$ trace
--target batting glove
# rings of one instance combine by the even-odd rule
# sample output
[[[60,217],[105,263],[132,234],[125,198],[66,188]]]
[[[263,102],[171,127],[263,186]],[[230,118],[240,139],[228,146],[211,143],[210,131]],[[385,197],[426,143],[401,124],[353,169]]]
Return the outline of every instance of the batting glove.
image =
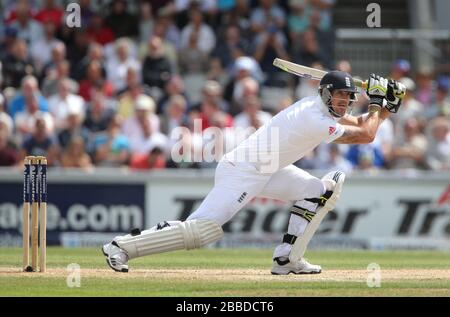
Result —
[[[406,94],[406,87],[401,83],[397,81],[390,79],[388,83],[388,86],[386,96],[387,103],[385,107],[392,113],[396,113],[398,110],[401,104],[402,100]]]
[[[384,78],[374,74],[371,74],[368,81],[367,90],[367,95],[369,96],[370,100],[369,106],[371,105],[375,105],[380,108],[383,106],[383,102],[386,96],[388,83],[388,80]]]

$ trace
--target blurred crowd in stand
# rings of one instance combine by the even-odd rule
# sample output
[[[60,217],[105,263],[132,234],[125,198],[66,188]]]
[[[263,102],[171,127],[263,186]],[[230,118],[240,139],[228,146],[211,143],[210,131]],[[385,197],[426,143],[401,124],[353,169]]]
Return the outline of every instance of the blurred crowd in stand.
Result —
[[[351,61],[334,59],[333,10],[336,0],[207,0],[77,1],[81,10],[81,27],[68,27],[67,2],[54,0],[3,0],[0,33],[0,166],[20,166],[27,155],[45,155],[52,167],[93,169],[97,166],[124,167],[141,170],[171,168],[212,168],[220,156],[279,112],[301,98],[317,94],[318,81],[302,80],[273,66],[272,61],[276,57],[321,69],[339,69],[351,73]],[[339,168],[347,172],[354,170],[409,169],[450,170],[450,44],[445,60],[433,70],[417,70],[412,68],[409,61],[401,59],[392,61],[391,77],[400,81],[407,87],[407,94],[399,112],[383,123],[374,143],[364,145],[347,145],[324,144],[295,164],[302,168],[326,170]],[[363,90],[353,106],[353,114],[363,113],[367,108],[367,99]],[[215,160],[206,157],[205,150],[213,144],[217,147],[213,152]]]

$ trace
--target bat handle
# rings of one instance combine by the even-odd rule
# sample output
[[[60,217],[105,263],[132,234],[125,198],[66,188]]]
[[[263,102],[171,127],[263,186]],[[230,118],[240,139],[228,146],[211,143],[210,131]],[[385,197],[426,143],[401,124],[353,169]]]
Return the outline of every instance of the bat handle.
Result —
[[[358,88],[359,87],[363,89],[366,89],[367,87],[367,81],[363,81],[359,79],[354,79],[355,84]]]

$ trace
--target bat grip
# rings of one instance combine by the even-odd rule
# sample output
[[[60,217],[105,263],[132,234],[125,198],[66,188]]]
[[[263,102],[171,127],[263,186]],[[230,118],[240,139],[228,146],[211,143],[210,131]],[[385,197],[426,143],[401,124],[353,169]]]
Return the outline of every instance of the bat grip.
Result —
[[[354,79],[354,82],[356,86],[361,88],[363,89],[367,89],[367,81],[363,81],[359,79]]]

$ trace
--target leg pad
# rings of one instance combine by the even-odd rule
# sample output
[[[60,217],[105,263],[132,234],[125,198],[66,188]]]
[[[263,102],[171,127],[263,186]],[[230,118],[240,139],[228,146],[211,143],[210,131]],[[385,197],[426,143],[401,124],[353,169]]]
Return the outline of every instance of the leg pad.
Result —
[[[218,240],[223,236],[223,231],[220,225],[213,221],[204,219],[195,219],[182,222],[171,222],[169,226],[166,226],[159,230],[150,229],[141,232],[141,234],[135,236],[129,235],[118,237],[115,240],[119,247],[126,251],[130,259],[148,255],[184,249],[188,250],[202,247]]]
[[[293,245],[290,253],[289,258],[291,262],[295,262],[299,261],[303,256],[310,241],[326,214],[335,207],[342,191],[342,187],[345,180],[345,174],[341,172],[337,171],[335,172],[331,172],[324,176],[321,180],[327,179],[331,179],[336,182],[336,185],[331,196],[326,200],[325,204],[317,209],[315,216],[311,219],[302,235],[298,237],[295,241]]]

